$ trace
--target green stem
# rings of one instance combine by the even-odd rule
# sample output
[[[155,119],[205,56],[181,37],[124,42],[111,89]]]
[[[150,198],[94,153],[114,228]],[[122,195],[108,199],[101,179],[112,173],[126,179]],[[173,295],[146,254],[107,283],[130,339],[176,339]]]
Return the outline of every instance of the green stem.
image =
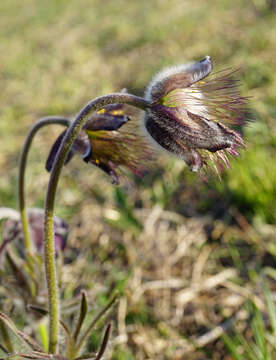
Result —
[[[116,93],[94,99],[87,104],[79,113],[68,129],[55,158],[48,186],[45,204],[45,236],[44,240],[45,252],[44,250],[46,276],[48,289],[49,307],[50,322],[49,327],[49,353],[55,354],[58,350],[59,313],[59,300],[56,269],[55,262],[54,233],[53,223],[54,213],[54,206],[58,182],[64,162],[73,143],[87,120],[87,118],[90,113],[101,109],[105,106],[110,104],[125,103],[146,110],[151,104],[142,98],[129,94]]]
[[[25,198],[25,176],[27,161],[28,154],[34,137],[38,130],[43,127],[52,124],[57,124],[66,126],[70,126],[70,120],[66,118],[57,116],[50,116],[41,119],[36,122],[31,129],[28,134],[25,140],[21,153],[19,163],[18,191],[18,195],[19,207],[24,237],[24,245],[27,255],[32,253],[32,243],[30,234],[29,230]]]

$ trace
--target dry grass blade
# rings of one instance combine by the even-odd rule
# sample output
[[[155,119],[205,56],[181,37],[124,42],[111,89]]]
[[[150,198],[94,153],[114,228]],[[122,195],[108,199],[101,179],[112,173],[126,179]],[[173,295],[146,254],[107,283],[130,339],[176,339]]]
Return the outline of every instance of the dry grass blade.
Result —
[[[150,281],[146,282],[139,287],[136,291],[133,296],[136,300],[136,301],[142,296],[145,291],[150,290],[172,289],[178,289],[184,286],[186,282],[181,279],[177,279],[171,278],[170,279],[162,280],[158,280]]]
[[[223,285],[224,286],[234,292],[235,292],[240,295],[246,299],[251,299],[260,311],[264,311],[266,307],[266,306],[261,298],[254,294],[254,293],[252,290],[248,289],[244,286],[239,286],[239,285],[229,281],[225,281]]]
[[[209,290],[216,287],[216,286],[221,285],[231,278],[235,277],[237,275],[237,271],[234,269],[228,269],[221,272],[220,273],[210,277],[200,284],[198,286],[197,284],[188,289],[183,290],[185,291],[180,291],[177,297],[177,300],[179,304],[183,305],[193,300],[199,292]]]
[[[87,314],[88,308],[87,298],[85,292],[82,292],[82,296],[80,308],[79,316],[77,324],[73,335],[73,338],[76,342],[80,331],[83,324],[83,322]]]
[[[29,336],[17,329],[17,328],[10,318],[4,314],[5,313],[0,312],[0,319],[15,335],[33,350],[41,352],[43,352],[43,350],[39,344]]]
[[[203,347],[219,338],[220,337],[228,330],[232,328],[235,323],[236,319],[240,317],[243,313],[244,311],[245,310],[241,309],[233,316],[228,320],[227,320],[205,334],[197,338],[194,342],[197,347]]]
[[[5,207],[0,207],[0,221],[4,219],[9,219],[18,220],[20,219],[19,212],[13,209]]]

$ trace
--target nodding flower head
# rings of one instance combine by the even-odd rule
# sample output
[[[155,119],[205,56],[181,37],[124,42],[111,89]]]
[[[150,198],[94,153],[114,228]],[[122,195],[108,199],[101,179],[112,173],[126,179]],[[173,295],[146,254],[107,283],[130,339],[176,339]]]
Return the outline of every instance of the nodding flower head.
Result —
[[[237,148],[244,145],[243,139],[239,133],[229,127],[243,124],[246,120],[246,112],[247,98],[241,97],[238,88],[239,83],[235,76],[237,71],[225,70],[209,76],[213,68],[212,61],[208,55],[202,60],[196,63],[168,68],[156,75],[146,89],[145,97],[151,104],[144,117],[144,124],[146,131],[154,140],[160,146],[167,151],[176,155],[184,160],[192,171],[196,172],[208,165],[212,165],[218,175],[220,175],[217,165],[221,168],[229,166],[228,155],[239,155]]]
[[[92,114],[74,142],[65,162],[65,164],[69,162],[74,154],[79,153],[84,161],[92,164],[101,169],[111,177],[112,183],[119,184],[119,178],[123,175],[126,168],[137,175],[141,177],[146,168],[147,163],[152,157],[152,148],[143,135],[139,133],[139,126],[126,115],[124,113],[124,105],[120,104],[106,105],[104,108]],[[64,131],[57,139],[53,145],[46,163],[46,170],[51,171],[55,157],[66,131]]]

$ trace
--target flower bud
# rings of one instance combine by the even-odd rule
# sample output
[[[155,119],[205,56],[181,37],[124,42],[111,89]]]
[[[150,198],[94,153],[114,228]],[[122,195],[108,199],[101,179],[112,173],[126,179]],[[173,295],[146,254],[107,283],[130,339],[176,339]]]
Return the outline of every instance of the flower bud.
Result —
[[[16,241],[18,246],[22,245],[24,236],[22,230],[22,226],[19,212],[12,209],[0,208],[7,212],[7,219],[4,225],[3,230],[3,244],[1,245],[0,252],[11,242]],[[30,208],[27,212],[31,235],[34,247],[35,252],[39,254],[43,252],[44,225],[44,210],[37,208]],[[64,250],[66,246],[69,229],[68,224],[62,219],[56,216],[54,218],[54,232],[55,248],[56,254]]]

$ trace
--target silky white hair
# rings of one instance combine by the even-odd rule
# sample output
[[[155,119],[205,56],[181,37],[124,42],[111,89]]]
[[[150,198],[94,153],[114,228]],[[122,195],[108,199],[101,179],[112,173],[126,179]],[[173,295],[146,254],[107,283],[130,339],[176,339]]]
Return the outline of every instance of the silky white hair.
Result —
[[[194,62],[196,63],[189,62],[191,63],[177,65],[169,67],[166,68],[158,72],[152,79],[146,88],[144,96],[147,101],[151,101],[152,99],[152,90],[154,86],[158,85],[158,83],[161,83],[166,79],[173,75],[181,73],[186,72],[190,73],[192,77],[191,80],[192,83],[197,81],[206,75],[204,71],[199,69],[199,64],[203,62]],[[203,61],[209,62],[211,67],[210,71],[212,68],[212,64],[210,56],[206,56],[204,60]]]

